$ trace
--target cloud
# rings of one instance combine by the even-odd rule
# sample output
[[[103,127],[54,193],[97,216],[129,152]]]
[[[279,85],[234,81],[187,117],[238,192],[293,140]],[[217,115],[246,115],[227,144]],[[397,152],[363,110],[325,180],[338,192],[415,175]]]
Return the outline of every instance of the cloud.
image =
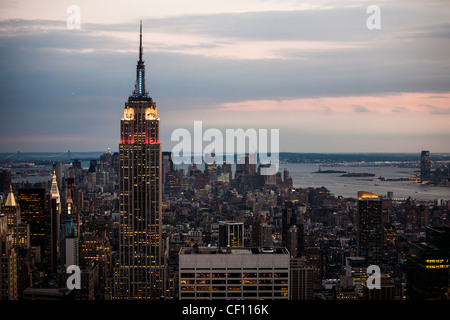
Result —
[[[408,109],[404,107],[394,107],[391,111],[395,113],[399,113],[408,112]]]
[[[291,99],[273,100],[268,99],[252,100],[248,100],[237,102],[229,102],[218,105],[210,110],[221,111],[232,111],[261,112],[270,111],[287,112],[296,111],[322,113],[345,114],[349,116],[353,113],[363,113],[376,111],[379,115],[387,115],[393,112],[409,112],[414,114],[423,116],[429,113],[429,110],[447,110],[448,101],[450,101],[450,92],[444,93],[438,97],[433,98],[433,96],[426,92],[418,93],[411,93],[405,92],[403,93],[379,95],[359,95],[337,96],[318,97],[312,98],[308,97]],[[436,106],[418,103],[425,99]],[[399,106],[394,108],[389,106],[393,104]],[[445,94],[447,96],[444,100]]]
[[[5,115],[0,120],[0,135],[22,136],[26,134],[44,137],[54,134],[64,136],[85,132],[100,137],[96,143],[117,137],[118,125],[124,103],[134,87],[138,40],[138,22],[142,17],[144,24],[144,53],[148,89],[158,106],[158,112],[165,128],[184,123],[188,115],[215,118],[220,110],[222,122],[251,121],[262,115],[276,119],[274,126],[290,123],[286,130],[300,130],[296,119],[308,120],[313,135],[315,123],[336,115],[347,120],[387,116],[400,121],[400,111],[410,119],[420,114],[425,125],[436,124],[434,114],[447,115],[449,110],[450,66],[446,49],[449,44],[448,8],[437,3],[424,7],[415,1],[379,1],[382,8],[382,29],[375,33],[366,28],[366,1],[321,2],[316,6],[311,2],[286,1],[278,8],[279,2],[266,1],[262,10],[236,2],[227,10],[220,10],[209,3],[206,7],[180,9],[186,2],[178,2],[177,11],[171,12],[165,2],[166,11],[130,13],[131,9],[124,10],[124,16],[117,19],[119,8],[109,4],[105,10],[91,10],[97,4],[81,1],[82,17],[82,30],[67,30],[65,10],[54,16],[48,2],[33,4],[33,8],[49,11],[42,15],[36,13],[33,18],[0,20],[0,111]],[[40,148],[38,140],[30,147]]]
[[[354,111],[357,112],[361,113],[370,112],[370,110],[363,106],[357,105],[353,105]]]
[[[444,108],[446,107],[437,107],[432,105],[426,104],[424,104],[420,106],[422,106],[426,107],[428,110],[430,114],[437,115],[450,115],[450,107]]]

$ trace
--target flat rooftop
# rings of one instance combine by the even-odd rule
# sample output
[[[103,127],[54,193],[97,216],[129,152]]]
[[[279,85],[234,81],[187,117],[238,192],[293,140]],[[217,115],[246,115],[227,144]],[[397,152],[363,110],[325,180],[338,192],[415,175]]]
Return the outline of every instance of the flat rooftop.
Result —
[[[422,242],[424,241],[418,242],[411,241],[410,244],[411,245],[421,250],[432,251],[439,251],[439,249],[433,245],[427,242]]]
[[[226,254],[239,255],[248,254],[252,255],[257,254],[289,254],[289,251],[284,247],[260,247],[238,248],[232,248],[210,247],[182,247],[180,250],[180,254]]]

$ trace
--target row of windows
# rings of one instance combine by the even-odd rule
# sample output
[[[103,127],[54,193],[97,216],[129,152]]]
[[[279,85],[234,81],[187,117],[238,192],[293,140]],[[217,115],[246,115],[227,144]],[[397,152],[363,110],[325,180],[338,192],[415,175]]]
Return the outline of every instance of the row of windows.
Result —
[[[289,277],[287,272],[275,273],[242,273],[236,272],[238,273],[181,273],[181,278],[285,278]]]
[[[288,280],[287,279],[273,280],[269,279],[265,280],[258,280],[254,279],[248,280],[247,279],[241,280],[229,280],[224,279],[218,280],[184,280],[186,279],[180,280],[180,285],[189,284],[199,284],[197,285],[204,284],[242,284],[246,285],[251,284],[287,284]]]
[[[196,286],[198,287],[192,286],[182,286],[180,291],[288,291],[288,287],[286,286]]]
[[[243,297],[252,298],[261,298],[270,297],[281,298],[288,297],[288,292],[273,292],[275,293],[267,292],[182,292],[180,295],[181,298],[196,298],[194,297],[200,298],[204,297],[205,298],[215,297],[222,298],[228,297],[229,298]]]

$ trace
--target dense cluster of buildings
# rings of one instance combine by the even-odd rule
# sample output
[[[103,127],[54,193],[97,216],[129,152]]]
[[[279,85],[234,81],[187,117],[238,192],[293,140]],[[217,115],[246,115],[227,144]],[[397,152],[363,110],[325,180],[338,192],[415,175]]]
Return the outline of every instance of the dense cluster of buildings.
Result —
[[[170,153],[163,152],[161,157],[163,174],[161,212],[162,291],[158,295],[167,299],[290,299],[294,300],[323,299],[339,300],[376,299],[447,299],[449,287],[450,201],[421,202],[412,198],[398,199],[391,193],[383,196],[362,191],[353,198],[336,197],[324,188],[293,188],[289,172],[285,170],[271,177],[258,175],[257,165],[218,166],[206,165],[202,171],[194,164],[178,170],[172,162]],[[115,288],[114,275],[120,260],[121,220],[118,155],[107,151],[98,163],[91,161],[89,167],[82,168],[79,161],[74,161],[60,172],[61,165],[56,163],[52,181],[34,184],[10,183],[10,188],[2,194],[1,216],[2,299],[113,299]],[[79,265],[82,272],[82,290],[69,290],[66,285],[68,265]],[[371,265],[380,266],[381,289],[369,289],[367,268]]]
[[[156,104],[145,90],[145,67],[142,57],[142,32],[134,91],[125,104],[123,117],[120,123],[119,153],[107,152],[84,168],[78,160],[68,164],[54,163],[52,181],[37,184],[13,183],[8,170],[1,173],[0,242],[0,300],[31,299],[78,299],[82,300],[139,299],[225,299],[364,300],[449,299],[450,201],[423,203],[412,198],[396,199],[393,194],[379,195],[362,190],[351,199],[333,195],[325,188],[294,188],[292,178],[287,170],[270,175],[261,174],[264,166],[254,161],[253,155],[248,154],[235,165],[207,163],[202,170],[193,162],[183,170],[175,167],[170,152],[162,152],[159,136],[159,121]],[[433,177],[444,176],[442,172],[432,174],[427,152],[422,154],[421,179],[426,183]],[[79,267],[80,289],[67,285],[70,274],[66,272],[71,265]],[[375,266],[380,273],[368,273],[369,266]]]

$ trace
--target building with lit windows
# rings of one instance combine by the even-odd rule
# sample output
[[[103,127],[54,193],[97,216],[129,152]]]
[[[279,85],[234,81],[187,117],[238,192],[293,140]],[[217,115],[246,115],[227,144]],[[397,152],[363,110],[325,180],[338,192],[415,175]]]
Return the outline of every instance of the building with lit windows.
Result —
[[[449,254],[450,240],[450,228],[446,227],[427,227],[425,241],[412,241],[408,243],[406,294],[408,300],[444,300],[448,299],[449,282],[449,272],[450,258]]]
[[[48,262],[51,251],[51,218],[46,201],[46,193],[45,189],[40,188],[36,189],[18,189],[18,202],[21,212],[21,220],[29,225],[30,238],[29,240],[30,246],[37,247],[38,255],[43,260]]]
[[[298,210],[299,203],[298,200],[288,200],[284,202],[282,213],[282,245],[286,247],[290,251],[292,258],[299,257],[303,254],[304,248],[304,241],[303,237],[304,229],[303,224],[300,223],[300,216]]]
[[[389,277],[385,275],[381,275],[380,278],[380,288],[378,289],[369,289],[366,284],[364,287],[363,294],[363,300],[394,300],[395,296],[394,292],[395,292],[394,280]]]
[[[219,243],[219,247],[225,248],[228,247],[244,247],[244,225],[242,222],[230,221],[219,221],[219,237],[218,241]]]
[[[80,267],[85,269],[89,267],[92,262],[98,264],[99,268],[99,279],[102,283],[106,283],[106,279],[110,273],[111,265],[111,248],[109,244],[109,241],[106,235],[106,231],[102,233],[85,233],[80,240]]]
[[[382,221],[382,199],[377,195],[369,192],[359,191],[358,194],[358,218],[357,231],[358,255],[366,258],[367,266],[372,264],[375,265],[381,265],[382,259],[383,238]]]
[[[59,187],[57,181],[57,177],[55,172],[53,172],[51,188],[50,189],[50,193],[52,196],[52,197],[56,199],[57,209],[57,210],[60,215],[61,211],[61,199],[59,191]]]
[[[161,242],[162,233],[161,204],[162,200],[161,175],[161,151],[159,123],[156,104],[149,95],[145,86],[145,65],[143,60],[142,35],[142,23],[141,26],[139,56],[136,71],[136,80],[134,93],[130,96],[125,104],[123,117],[120,123],[119,168],[119,207],[120,211],[119,254],[118,265],[115,270],[114,285],[114,299],[156,299],[164,296],[164,259]]]
[[[359,297],[363,296],[364,287],[366,284],[368,278],[367,271],[367,263],[365,257],[346,257],[344,271],[345,269],[345,276],[352,279],[354,285],[357,293]]]
[[[16,300],[18,297],[17,268],[17,257],[16,252],[13,246],[12,236],[9,231],[7,221],[7,216],[0,214],[0,300]]]
[[[29,247],[29,237],[30,232],[29,225],[21,221],[21,215],[20,208],[16,201],[11,185],[7,199],[2,209],[7,218],[8,231],[12,236],[12,245],[15,247]]]
[[[179,299],[289,299],[289,279],[290,257],[289,252],[284,248],[230,248],[226,249],[214,247],[182,247],[179,254]]]
[[[427,150],[425,150],[421,152],[421,157],[420,172],[421,182],[429,182],[431,179],[431,169],[430,152]]]
[[[290,286],[290,300],[313,300],[313,279],[314,267],[307,265],[305,261],[300,258],[291,258],[290,263],[290,280],[289,278]]]
[[[74,179],[69,177],[66,181],[66,197],[65,206],[61,216],[61,250],[60,259],[65,268],[71,265],[79,265],[80,263],[79,247],[80,227],[80,217],[73,202],[73,191]]]

